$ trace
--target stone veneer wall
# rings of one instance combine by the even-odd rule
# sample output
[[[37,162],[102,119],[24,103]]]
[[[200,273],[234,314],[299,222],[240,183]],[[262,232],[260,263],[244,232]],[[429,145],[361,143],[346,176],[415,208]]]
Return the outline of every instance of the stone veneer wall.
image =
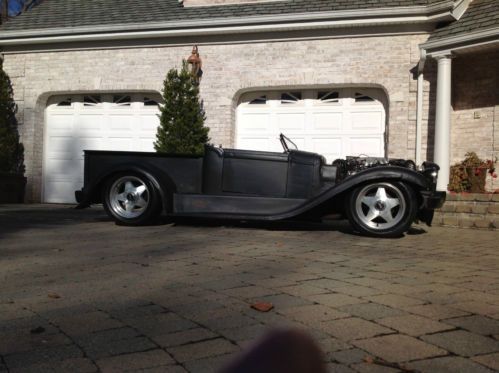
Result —
[[[447,193],[447,200],[442,208],[436,211],[433,223],[436,226],[449,226],[467,228],[499,229],[499,194],[475,194],[465,193],[461,194]]]
[[[454,164],[463,160],[467,152],[474,151],[483,159],[490,159],[499,158],[499,51],[492,51],[459,56],[453,59],[453,74],[452,79],[453,89],[452,104],[453,108],[451,134],[451,163]],[[492,191],[499,188],[499,179],[494,179],[487,175],[487,190]],[[499,168],[498,162],[495,168]]]
[[[246,91],[285,87],[352,86],[377,87],[383,89],[387,98],[386,108],[388,128],[388,156],[400,158],[414,158],[415,148],[416,99],[417,82],[411,71],[419,61],[419,44],[426,41],[428,34],[392,36],[348,37],[335,39],[276,42],[260,42],[241,44],[214,44],[200,46],[204,73],[200,88],[207,115],[206,125],[211,128],[212,143],[234,146],[235,111],[240,95]],[[44,112],[48,98],[53,95],[88,92],[145,91],[160,92],[166,72],[173,67],[179,67],[182,59],[190,56],[191,48],[184,46],[49,52],[9,54],[5,55],[4,68],[13,81],[16,102],[19,106],[20,135],[25,146],[26,175],[28,179],[27,201],[40,201],[41,196],[43,153]],[[431,80],[424,83],[427,109]],[[423,124],[426,134],[428,115]]]

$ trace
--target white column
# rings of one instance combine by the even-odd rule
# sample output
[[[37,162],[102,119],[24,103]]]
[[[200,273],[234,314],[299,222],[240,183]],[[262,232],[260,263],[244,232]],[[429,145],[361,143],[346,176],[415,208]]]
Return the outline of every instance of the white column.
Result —
[[[435,135],[434,154],[434,160],[440,167],[437,185],[437,190],[446,192],[449,181],[450,171],[450,134],[451,112],[451,55],[445,55],[447,56],[437,57],[438,65],[437,87],[436,110]]]

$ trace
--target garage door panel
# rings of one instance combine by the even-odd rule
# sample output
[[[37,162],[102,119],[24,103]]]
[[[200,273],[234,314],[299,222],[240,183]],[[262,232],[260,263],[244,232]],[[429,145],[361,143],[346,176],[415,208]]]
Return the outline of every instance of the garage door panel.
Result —
[[[113,115],[111,116],[110,125],[110,130],[111,132],[120,131],[131,131],[133,130],[133,126],[134,118],[130,116],[122,115]]]
[[[44,194],[45,200],[49,201],[52,203],[69,203],[74,201],[74,187],[75,181],[47,181],[45,184],[45,189]],[[82,184],[82,181],[79,182]]]
[[[352,130],[357,131],[363,131],[373,133],[378,133],[382,132],[383,123],[382,118],[382,112],[351,112],[351,126]]]
[[[131,151],[133,148],[133,139],[130,137],[124,137],[118,138],[114,137],[114,138],[110,137],[106,145],[107,149],[105,150],[122,151]]]
[[[360,138],[350,137],[350,155],[359,156],[357,155],[378,156],[382,152],[383,148],[383,144],[382,139],[377,137],[371,138]]]
[[[48,172],[47,180],[67,180],[69,175],[71,175],[75,166],[78,163],[73,159],[52,159],[46,163],[46,176]]]
[[[249,132],[263,131],[267,131],[270,125],[270,114],[264,113],[265,114],[246,113],[241,116],[241,120],[240,122],[239,129],[244,132],[248,131]]]
[[[341,131],[342,127],[342,121],[343,117],[342,113],[330,112],[332,113],[315,113],[313,116],[314,120],[313,121],[313,129],[317,131],[326,132],[337,132]]]
[[[95,115],[79,115],[75,117],[76,121],[76,125],[74,129],[80,132],[86,132],[97,131],[101,132],[103,124],[103,119],[102,114],[97,114]]]
[[[103,150],[103,140],[102,138],[94,137],[79,137],[77,142],[75,146],[76,150],[77,159],[83,160],[84,158],[84,150]]]
[[[154,134],[155,136],[157,131],[159,119],[158,119],[157,115],[144,115],[139,118],[140,123],[140,130],[144,132],[149,132]]]
[[[71,115],[55,115],[50,119],[52,119],[52,123],[51,128],[53,132],[63,131],[64,132],[73,130],[74,126],[74,117]]]
[[[305,129],[305,113],[290,113],[286,114],[280,113],[277,114],[278,118],[278,124],[279,130],[284,131],[288,130],[289,131],[295,131],[299,130],[301,131]]]
[[[63,136],[51,136],[48,138],[47,151],[47,155],[49,159],[72,159],[73,151],[73,137]]]
[[[155,151],[154,146],[154,141],[149,138],[142,138],[139,140],[140,146],[140,151],[149,152],[153,152]]]
[[[270,142],[268,138],[259,138],[246,137],[242,138],[238,145],[238,148],[242,149],[253,150],[270,150]]]
[[[339,138],[329,138],[313,139],[313,151],[317,153],[321,154],[325,156],[328,162],[331,162],[336,159],[341,157],[342,152],[343,144],[342,138],[338,137]]]

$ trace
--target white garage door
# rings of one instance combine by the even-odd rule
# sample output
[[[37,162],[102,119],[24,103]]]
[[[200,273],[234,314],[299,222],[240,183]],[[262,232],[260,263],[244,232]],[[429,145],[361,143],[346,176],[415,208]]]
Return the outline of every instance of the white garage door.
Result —
[[[43,201],[50,203],[75,203],[74,191],[83,188],[83,150],[114,150],[137,151],[154,151],[153,145],[159,120],[158,97],[145,94],[110,94],[108,95],[87,95],[51,97],[46,112],[46,125],[44,147],[43,186]]]
[[[282,132],[295,142],[299,149],[320,153],[326,157],[328,162],[350,155],[385,156],[385,111],[381,100],[382,92],[374,89],[330,89],[328,90],[311,90],[276,92],[278,91],[249,93],[244,95],[237,110],[236,141],[236,148],[275,151],[283,151],[277,136]]]

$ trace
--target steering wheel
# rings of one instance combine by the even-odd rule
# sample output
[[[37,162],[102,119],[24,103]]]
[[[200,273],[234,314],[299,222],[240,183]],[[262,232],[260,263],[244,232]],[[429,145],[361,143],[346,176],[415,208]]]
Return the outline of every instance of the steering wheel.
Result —
[[[294,145],[295,150],[298,150],[298,148],[296,145],[296,144],[283,134],[281,133],[279,137],[281,144],[284,150],[284,152],[288,153],[290,150],[288,144],[288,143],[292,144],[293,147]]]

